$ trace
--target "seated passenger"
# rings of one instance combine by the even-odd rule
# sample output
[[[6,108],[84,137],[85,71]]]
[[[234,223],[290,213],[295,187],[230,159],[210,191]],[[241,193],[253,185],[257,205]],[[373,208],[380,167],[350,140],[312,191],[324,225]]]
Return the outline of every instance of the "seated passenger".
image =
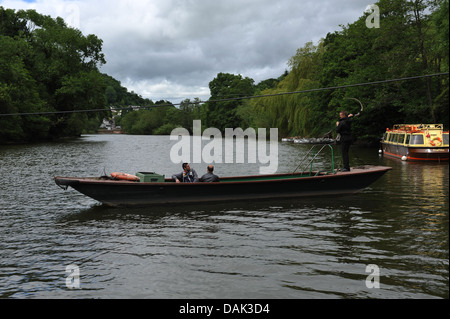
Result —
[[[214,168],[214,166],[213,165],[209,165],[207,168],[207,173],[202,176],[199,180],[202,182],[219,182],[219,178],[217,175],[213,174]]]
[[[190,168],[190,167],[189,163],[184,163],[182,164],[183,172],[180,172],[182,173],[172,175],[172,177],[175,181],[176,183],[185,182],[190,182],[190,183],[199,181],[198,176],[195,170]]]

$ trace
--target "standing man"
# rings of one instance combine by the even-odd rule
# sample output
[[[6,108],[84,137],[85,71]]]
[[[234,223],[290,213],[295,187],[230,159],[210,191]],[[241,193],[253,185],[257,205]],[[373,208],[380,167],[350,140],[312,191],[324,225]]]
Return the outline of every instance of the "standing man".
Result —
[[[219,182],[219,178],[217,175],[213,174],[214,168],[214,166],[212,165],[208,165],[207,169],[207,173],[203,175],[200,179],[201,182]]]
[[[337,125],[336,131],[340,136],[341,149],[342,151],[343,167],[342,172],[346,172],[350,171],[349,156],[349,148],[353,141],[353,138],[351,132],[351,123],[353,115],[352,113],[347,116],[347,111],[341,111],[339,120],[336,123],[336,127]]]
[[[176,183],[185,182],[197,182],[199,181],[198,176],[195,170],[190,168],[190,167],[189,163],[183,163],[182,166],[183,170],[184,171],[178,174],[174,174],[172,177],[175,181]]]

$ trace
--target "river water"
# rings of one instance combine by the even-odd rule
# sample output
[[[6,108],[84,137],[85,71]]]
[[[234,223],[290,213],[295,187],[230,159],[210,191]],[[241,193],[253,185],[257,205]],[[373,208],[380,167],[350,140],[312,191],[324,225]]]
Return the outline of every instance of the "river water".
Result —
[[[0,287],[0,298],[257,298],[271,299],[336,298],[448,298],[449,282],[449,164],[407,163],[379,156],[377,149],[351,147],[351,165],[369,164],[391,166],[392,170],[360,194],[342,197],[231,203],[164,208],[109,208],[71,189],[65,191],[54,185],[53,176],[98,176],[115,171],[127,172],[152,171],[168,176],[181,171],[181,165],[171,163],[169,154],[175,142],[167,136],[87,135],[63,142],[26,145],[0,146]],[[295,169],[299,160],[311,146],[279,143],[278,172],[289,172]],[[259,173],[260,164],[216,164],[216,173],[222,176]],[[207,165],[192,163],[192,167],[201,175]],[[325,153],[317,165],[330,166]]]

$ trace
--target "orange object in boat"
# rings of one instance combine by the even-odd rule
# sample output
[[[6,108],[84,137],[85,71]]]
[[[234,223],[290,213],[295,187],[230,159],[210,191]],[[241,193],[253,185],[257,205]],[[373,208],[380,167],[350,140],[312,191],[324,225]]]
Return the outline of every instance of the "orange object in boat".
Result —
[[[111,176],[116,179],[122,180],[135,181],[140,181],[140,178],[134,175],[129,174],[120,172],[114,172],[110,174],[112,175]]]

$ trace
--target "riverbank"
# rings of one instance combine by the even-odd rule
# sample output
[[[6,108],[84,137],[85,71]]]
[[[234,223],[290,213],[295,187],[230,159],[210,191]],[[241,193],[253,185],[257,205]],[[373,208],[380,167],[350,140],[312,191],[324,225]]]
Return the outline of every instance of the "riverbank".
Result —
[[[69,136],[54,138],[46,138],[27,140],[15,140],[11,141],[11,140],[6,141],[4,140],[0,140],[0,145],[8,146],[9,145],[29,145],[47,143],[64,141],[79,138],[83,135],[81,134],[77,135]]]
[[[99,129],[97,132],[97,134],[125,134],[125,132],[123,130],[119,129],[110,129],[112,130],[104,129]]]

